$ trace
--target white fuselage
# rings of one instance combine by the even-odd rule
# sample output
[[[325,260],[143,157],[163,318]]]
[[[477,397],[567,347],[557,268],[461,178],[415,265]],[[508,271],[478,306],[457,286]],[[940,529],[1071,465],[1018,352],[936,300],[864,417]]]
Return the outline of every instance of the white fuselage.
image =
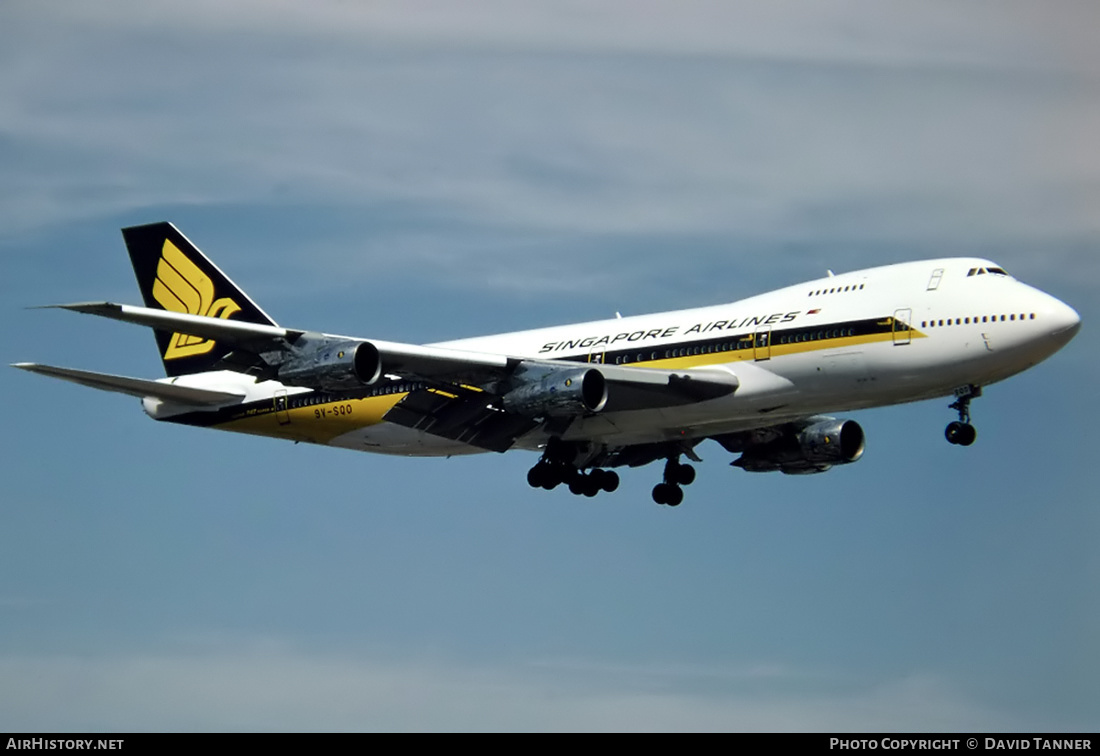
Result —
[[[562,435],[563,440],[584,440],[613,447],[715,435],[771,425],[824,412],[860,409],[944,396],[963,386],[992,384],[1031,367],[1056,352],[1074,336],[1080,323],[1077,313],[1062,302],[1003,273],[994,263],[983,259],[954,258],[898,264],[827,277],[725,305],[531,330],[448,342],[429,346],[515,357],[681,369],[729,370],[740,386],[724,398],[669,408],[602,413],[574,419]],[[323,441],[331,445],[393,454],[445,456],[482,450],[384,421],[361,425]],[[273,381],[241,387],[254,399],[283,390],[293,395],[309,390],[281,386]],[[545,443],[548,434],[538,428],[517,440],[516,447],[534,449]],[[210,380],[191,375],[186,383],[209,386]]]

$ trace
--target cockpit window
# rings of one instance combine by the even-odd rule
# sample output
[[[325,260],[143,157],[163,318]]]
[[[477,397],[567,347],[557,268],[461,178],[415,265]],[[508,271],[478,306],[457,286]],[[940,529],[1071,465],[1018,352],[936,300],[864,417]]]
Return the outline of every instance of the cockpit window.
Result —
[[[1007,272],[1002,268],[998,267],[976,268],[978,267],[969,269],[967,276],[969,277],[977,275],[992,274],[1008,276]]]

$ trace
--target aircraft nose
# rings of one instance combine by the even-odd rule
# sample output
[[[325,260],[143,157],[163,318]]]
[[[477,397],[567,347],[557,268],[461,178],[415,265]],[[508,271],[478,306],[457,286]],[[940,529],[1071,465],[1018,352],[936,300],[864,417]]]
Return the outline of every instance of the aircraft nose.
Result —
[[[1047,320],[1050,325],[1049,333],[1051,338],[1063,345],[1069,342],[1076,335],[1080,328],[1080,316],[1072,307],[1056,299],[1052,298],[1047,316]]]

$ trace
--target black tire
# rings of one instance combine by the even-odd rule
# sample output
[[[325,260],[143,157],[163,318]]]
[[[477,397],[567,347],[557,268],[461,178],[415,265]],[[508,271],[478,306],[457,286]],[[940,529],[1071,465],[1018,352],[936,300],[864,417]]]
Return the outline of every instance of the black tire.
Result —
[[[961,433],[957,441],[958,444],[964,446],[971,446],[976,441],[977,435],[976,429],[971,424],[963,424],[962,426]]]
[[[563,469],[559,466],[546,464],[543,479],[543,487],[550,490],[558,486],[563,482],[565,477]]]
[[[679,464],[675,471],[675,483],[684,486],[692,484],[696,478],[696,473],[695,468],[688,464]]]
[[[668,503],[668,490],[672,488],[671,484],[661,483],[653,487],[652,496],[654,502],[660,505],[664,505]]]
[[[528,471],[527,476],[527,483],[533,488],[537,488],[544,487],[545,482],[544,467],[542,464],[537,464]]]
[[[961,422],[955,421],[948,424],[945,431],[945,436],[948,442],[954,445],[961,444],[960,439],[963,433],[963,429],[964,425]]]
[[[653,492],[653,498],[656,503],[674,507],[679,505],[683,500],[683,490],[678,486],[668,483],[661,483],[654,487]]]
[[[666,502],[669,507],[677,507],[682,503],[684,496],[683,490],[678,486],[671,486],[669,500]]]
[[[611,493],[618,489],[620,482],[620,477],[615,471],[603,471],[602,487],[605,492]]]

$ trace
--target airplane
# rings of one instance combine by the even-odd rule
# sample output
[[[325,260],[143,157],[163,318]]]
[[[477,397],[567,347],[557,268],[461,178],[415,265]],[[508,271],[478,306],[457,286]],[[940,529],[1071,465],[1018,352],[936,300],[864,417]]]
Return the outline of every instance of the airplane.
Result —
[[[1034,366],[1064,347],[1079,332],[1080,318],[1070,306],[1015,279],[993,261],[975,258],[945,258],[889,265],[821,278],[728,304],[418,345],[280,327],[170,222],[122,228],[145,307],[100,301],[50,306],[153,328],[167,377],[147,380],[32,363],[16,363],[14,367],[99,389],[139,397],[147,415],[158,420],[385,454],[439,456],[520,449],[541,454],[526,476],[531,487],[549,490],[565,483],[572,493],[590,497],[619,488],[616,469],[664,461],[664,473],[651,495],[655,503],[677,507],[695,477],[696,447],[709,438],[738,458],[730,463],[747,471],[813,475],[861,459],[866,437],[858,422],[823,415],[951,396],[957,417],[944,431],[949,443],[966,447],[977,439],[969,405],[988,386]]]

